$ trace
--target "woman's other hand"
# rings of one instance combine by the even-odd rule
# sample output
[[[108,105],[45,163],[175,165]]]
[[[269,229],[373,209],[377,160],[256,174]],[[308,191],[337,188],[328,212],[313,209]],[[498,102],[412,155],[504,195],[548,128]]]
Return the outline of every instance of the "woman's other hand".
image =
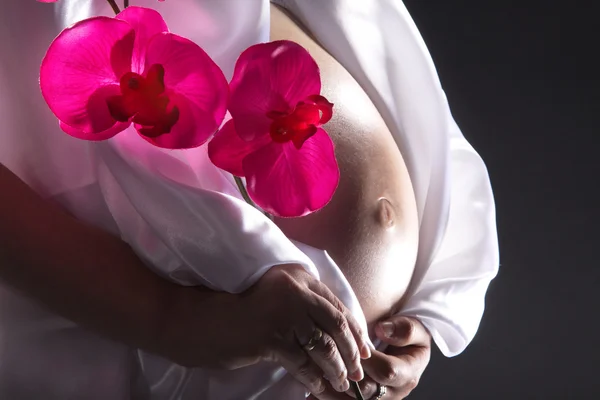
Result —
[[[386,386],[387,392],[380,400],[398,400],[406,398],[417,385],[430,360],[431,348],[431,338],[429,333],[419,321],[412,318],[400,316],[395,316],[378,323],[375,329],[376,336],[389,346],[385,353],[377,351],[372,351],[372,357],[362,362],[366,377],[359,385],[365,399],[375,399],[378,384]],[[317,395],[313,394],[309,399],[316,400],[348,400],[355,397],[352,391],[343,394],[335,392],[329,385],[326,390]]]

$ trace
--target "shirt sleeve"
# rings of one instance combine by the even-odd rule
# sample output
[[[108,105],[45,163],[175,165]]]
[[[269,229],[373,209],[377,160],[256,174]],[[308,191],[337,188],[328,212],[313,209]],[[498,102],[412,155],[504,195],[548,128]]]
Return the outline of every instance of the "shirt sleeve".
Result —
[[[481,158],[464,138],[452,119],[449,126],[450,146],[450,186],[450,196],[448,220],[441,244],[431,263],[427,268],[421,281],[407,301],[400,314],[418,318],[429,331],[443,354],[449,357],[459,354],[466,348],[476,334],[484,309],[485,295],[491,280],[495,277],[498,271],[499,261],[494,200],[486,168]]]

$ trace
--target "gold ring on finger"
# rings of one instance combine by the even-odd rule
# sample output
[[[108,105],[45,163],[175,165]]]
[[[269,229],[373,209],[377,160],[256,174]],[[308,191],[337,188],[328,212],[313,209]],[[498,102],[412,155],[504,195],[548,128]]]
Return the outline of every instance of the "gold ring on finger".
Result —
[[[307,344],[303,346],[304,350],[308,352],[312,351],[316,346],[323,336],[323,333],[321,329],[317,328],[315,328],[312,336]]]

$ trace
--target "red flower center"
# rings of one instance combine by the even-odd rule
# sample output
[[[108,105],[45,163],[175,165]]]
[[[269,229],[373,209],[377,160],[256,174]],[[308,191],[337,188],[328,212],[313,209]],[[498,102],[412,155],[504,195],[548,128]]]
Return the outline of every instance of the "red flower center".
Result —
[[[323,96],[317,95],[313,95],[298,103],[294,109],[290,112],[271,111],[266,115],[273,120],[270,127],[270,133],[271,137],[274,142],[283,143],[292,141],[296,148],[300,149],[305,141],[317,132],[318,127],[324,124],[330,120],[332,116],[332,110],[333,104],[328,101]]]
[[[133,72],[128,72],[121,77],[120,82],[121,95],[113,96],[108,99],[107,103],[111,116],[116,120],[122,122],[131,121],[142,126],[138,131],[142,134],[149,137],[156,137],[165,133],[169,133],[179,118],[179,110],[176,105],[169,107],[169,98],[165,92],[164,77],[164,67],[158,63],[150,67],[145,77]]]

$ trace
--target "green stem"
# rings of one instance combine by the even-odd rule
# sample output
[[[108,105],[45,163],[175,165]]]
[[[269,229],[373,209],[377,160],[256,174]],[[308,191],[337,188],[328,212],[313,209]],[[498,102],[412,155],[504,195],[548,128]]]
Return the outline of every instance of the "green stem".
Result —
[[[119,14],[120,12],[120,10],[118,6],[115,1],[116,0],[107,0],[110,5],[115,13],[115,15]]]
[[[234,176],[234,179],[239,190],[242,196],[247,203],[255,208],[259,210],[259,209],[249,196],[243,182],[240,177]],[[268,213],[263,211],[263,214],[268,218],[272,220],[273,220],[273,217],[269,214]]]
[[[245,187],[240,177],[234,176],[234,178],[240,192],[247,203],[256,208],[256,206],[249,196]]]
[[[129,0],[124,0],[124,9],[128,7],[129,7]]]

